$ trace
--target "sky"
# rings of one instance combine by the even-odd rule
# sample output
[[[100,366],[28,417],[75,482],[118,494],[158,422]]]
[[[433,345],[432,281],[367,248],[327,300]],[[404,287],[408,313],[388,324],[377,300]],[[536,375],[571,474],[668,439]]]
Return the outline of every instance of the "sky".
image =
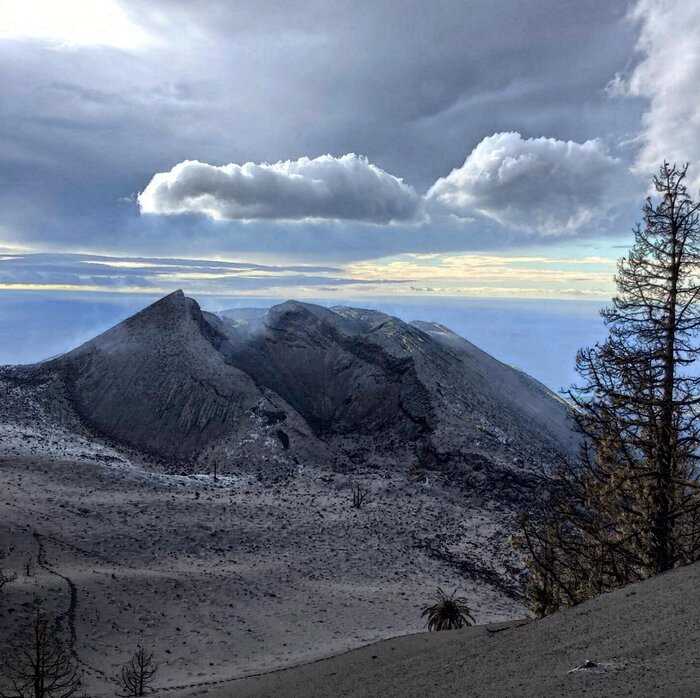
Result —
[[[0,291],[158,294],[180,287],[196,295],[300,297],[354,296],[609,299],[616,260],[628,245],[651,174],[663,159],[691,162],[693,192],[700,182],[700,107],[696,87],[700,79],[700,4],[677,0],[479,0],[465,1],[205,0],[0,0]]]
[[[60,332],[47,314],[64,299],[91,311],[73,323],[82,327],[102,307],[100,325],[120,312],[181,287],[207,307],[291,298],[332,302],[347,299],[372,307],[434,307],[431,298],[451,303],[501,300],[545,303],[564,301],[605,305],[613,295],[616,260],[627,251],[653,171],[664,160],[690,163],[691,194],[700,190],[700,3],[677,0],[401,0],[0,0],[0,332],[8,345],[23,346],[30,335],[49,351],[59,335],[66,346],[79,331],[66,320]],[[44,299],[43,340],[27,332],[16,311]],[[501,332],[506,339],[522,308],[513,309]]]

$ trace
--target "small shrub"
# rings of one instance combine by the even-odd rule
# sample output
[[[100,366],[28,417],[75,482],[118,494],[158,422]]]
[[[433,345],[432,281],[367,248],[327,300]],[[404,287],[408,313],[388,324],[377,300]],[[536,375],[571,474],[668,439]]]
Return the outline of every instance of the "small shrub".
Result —
[[[368,491],[359,484],[353,484],[352,489],[352,498],[353,508],[360,509],[364,504],[368,494]]]
[[[421,616],[427,618],[427,626],[429,631],[439,631],[457,629],[467,626],[473,625],[475,621],[471,614],[466,598],[456,596],[456,590],[449,595],[438,587],[436,597],[436,603],[428,606],[423,609]]]

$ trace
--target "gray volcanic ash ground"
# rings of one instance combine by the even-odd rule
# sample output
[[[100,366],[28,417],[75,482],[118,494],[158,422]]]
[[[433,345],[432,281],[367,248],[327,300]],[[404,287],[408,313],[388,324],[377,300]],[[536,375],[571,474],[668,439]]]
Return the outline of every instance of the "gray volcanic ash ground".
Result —
[[[422,630],[420,610],[438,587],[458,588],[470,598],[478,623],[523,616],[517,585],[518,566],[507,541],[516,511],[534,497],[529,475],[539,462],[573,447],[564,404],[540,384],[489,357],[445,328],[428,323],[407,324],[379,313],[287,303],[264,313],[210,315],[178,293],[68,354],[40,365],[2,368],[0,419],[0,548],[11,551],[1,565],[19,574],[0,600],[0,627],[7,638],[27,620],[35,594],[57,615],[62,634],[82,664],[91,695],[112,695],[114,674],[139,642],[152,648],[159,663],[158,687],[197,687],[319,658],[380,639]],[[368,498],[360,510],[352,507],[352,485],[366,489]]]

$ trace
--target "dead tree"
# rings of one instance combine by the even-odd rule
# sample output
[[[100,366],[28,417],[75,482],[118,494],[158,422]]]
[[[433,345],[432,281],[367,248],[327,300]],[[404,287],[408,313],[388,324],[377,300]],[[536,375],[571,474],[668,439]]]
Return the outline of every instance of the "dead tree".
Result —
[[[11,583],[15,581],[17,577],[16,573],[7,571],[3,569],[0,569],[0,592],[2,592],[5,585]]]
[[[0,698],[69,698],[79,690],[81,683],[80,675],[73,659],[56,634],[48,616],[39,609],[36,612],[30,629],[26,636],[10,644],[8,649],[2,656],[0,676],[9,684],[11,692],[7,692],[5,685],[0,690]]]
[[[576,368],[583,381],[568,393],[575,407],[574,418],[584,440],[580,462],[567,463],[542,478],[551,498],[543,514],[523,517],[519,543],[526,553],[530,574],[530,601],[540,616],[558,609],[562,605],[572,605],[600,593],[698,559],[700,555],[700,488],[697,465],[700,443],[700,378],[689,369],[700,349],[700,215],[700,205],[692,200],[685,187],[686,169],[664,164],[653,181],[658,197],[648,198],[643,208],[644,225],[635,228],[635,242],[627,257],[620,260],[616,280],[618,291],[612,305],[601,312],[609,333],[604,342],[578,352]]]
[[[122,668],[117,680],[125,696],[140,697],[145,695],[150,688],[157,671],[158,667],[153,661],[153,654],[146,651],[140,644],[131,658]]]
[[[360,484],[356,483],[352,485],[352,499],[353,507],[357,509],[361,509],[368,495],[367,490],[363,488]]]
[[[15,581],[17,577],[16,573],[9,571],[0,566],[0,594],[6,585]],[[8,552],[0,552],[0,562],[8,556]],[[9,552],[12,552],[13,548],[9,548]]]

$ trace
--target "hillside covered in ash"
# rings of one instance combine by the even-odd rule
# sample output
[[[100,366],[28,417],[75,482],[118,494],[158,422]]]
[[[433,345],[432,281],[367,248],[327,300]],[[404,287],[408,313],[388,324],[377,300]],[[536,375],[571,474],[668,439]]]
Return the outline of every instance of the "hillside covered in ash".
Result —
[[[274,479],[306,463],[346,472],[356,466],[448,473],[471,490],[502,497],[517,496],[531,469],[571,451],[575,445],[565,403],[532,378],[496,360],[442,326],[427,322],[406,323],[379,312],[345,307],[327,308],[289,300],[268,310],[249,309],[207,313],[179,290],[69,353],[38,365],[4,368],[0,378],[14,386],[32,386],[47,412],[63,422],[70,417],[102,436],[149,455],[174,468],[203,470],[215,466],[225,473],[252,468]]]
[[[444,327],[426,322],[406,323],[374,311],[287,302],[271,308],[208,313],[178,291],[67,354],[39,364],[0,368],[0,492],[0,565],[15,577],[3,590],[0,625],[8,637],[26,624],[34,597],[41,597],[82,668],[91,695],[113,695],[113,676],[138,643],[147,643],[160,663],[158,687],[189,690],[326,656],[377,640],[422,630],[421,608],[438,586],[466,593],[478,623],[512,619],[524,614],[518,579],[521,568],[507,540],[517,512],[538,494],[531,486],[533,470],[568,454],[575,446],[565,403],[536,381],[489,356]],[[353,489],[363,492],[362,504],[354,506]]]

